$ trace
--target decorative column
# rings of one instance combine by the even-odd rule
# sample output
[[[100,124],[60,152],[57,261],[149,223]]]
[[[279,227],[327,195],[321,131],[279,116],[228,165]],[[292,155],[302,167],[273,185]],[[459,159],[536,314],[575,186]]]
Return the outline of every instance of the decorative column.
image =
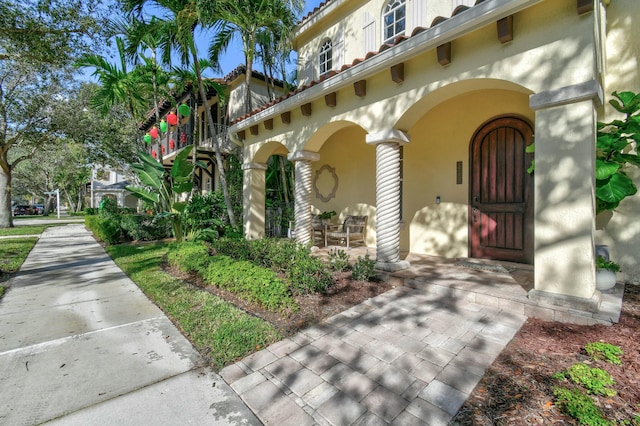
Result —
[[[268,165],[261,163],[242,163],[243,177],[243,222],[245,237],[250,240],[264,237],[265,233],[265,172]]]
[[[288,156],[288,160],[295,162],[295,192],[294,196],[295,202],[294,212],[295,216],[295,238],[297,243],[306,245],[312,241],[311,208],[312,168],[312,162],[320,160],[319,154],[308,151],[291,152]]]
[[[528,293],[531,299],[593,312],[598,312],[602,294],[595,289],[595,174],[596,108],[602,104],[603,94],[600,84],[593,80],[586,82],[532,95],[530,99],[530,106],[535,112],[535,176],[534,289]]]
[[[366,143],[376,145],[376,230],[377,250],[376,269],[392,272],[410,267],[409,262],[400,260],[400,170],[400,146],[409,143],[409,136],[401,131],[394,129],[366,135]]]

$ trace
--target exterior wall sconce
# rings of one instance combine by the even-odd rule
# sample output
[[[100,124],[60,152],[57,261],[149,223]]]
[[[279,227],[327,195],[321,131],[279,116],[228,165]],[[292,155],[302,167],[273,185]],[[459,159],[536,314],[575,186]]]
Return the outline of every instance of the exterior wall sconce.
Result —
[[[440,205],[439,204],[441,203],[441,198],[440,196],[436,196],[436,204]]]

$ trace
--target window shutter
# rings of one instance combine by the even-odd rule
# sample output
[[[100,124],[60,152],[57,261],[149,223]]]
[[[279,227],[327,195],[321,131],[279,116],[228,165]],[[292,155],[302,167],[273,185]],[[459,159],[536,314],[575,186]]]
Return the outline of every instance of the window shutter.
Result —
[[[408,20],[405,35],[410,36],[414,28],[419,27],[427,27],[429,26],[426,21],[426,0],[411,0],[408,5],[407,5],[410,11],[407,15]]]
[[[313,60],[310,59],[305,61],[302,71],[302,75],[298,75],[299,85],[300,87],[309,83],[314,79],[314,75]]]
[[[369,12],[365,12],[363,19],[363,29],[364,49],[363,56],[370,52],[377,50],[376,41],[376,36],[375,19]]]
[[[332,70],[339,70],[345,63],[345,52],[344,31],[341,29],[338,33],[333,43],[332,50]]]

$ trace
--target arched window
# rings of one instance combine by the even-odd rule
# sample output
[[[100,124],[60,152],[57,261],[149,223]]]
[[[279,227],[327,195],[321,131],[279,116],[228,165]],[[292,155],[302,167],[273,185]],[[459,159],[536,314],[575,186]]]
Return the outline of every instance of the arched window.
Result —
[[[392,43],[397,36],[404,34],[406,26],[406,11],[405,0],[390,0],[385,8],[383,12],[383,43]]]
[[[322,76],[332,70],[332,43],[330,39],[326,39],[322,44],[319,55],[319,75]]]

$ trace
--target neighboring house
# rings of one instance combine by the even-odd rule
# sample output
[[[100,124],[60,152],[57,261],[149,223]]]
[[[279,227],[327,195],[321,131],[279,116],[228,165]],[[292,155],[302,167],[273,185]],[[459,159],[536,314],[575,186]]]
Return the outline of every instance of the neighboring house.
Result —
[[[206,103],[212,114],[214,122],[214,128],[209,125],[202,102],[191,95],[191,88],[172,101],[166,100],[159,105],[160,118],[165,120],[169,113],[180,114],[176,105],[187,104],[190,108],[189,116],[180,116],[178,125],[169,127],[166,133],[162,133],[148,145],[150,154],[161,160],[169,168],[177,153],[184,147],[192,144],[194,136],[197,142],[198,160],[208,167],[196,169],[196,183],[201,192],[211,192],[218,188],[218,174],[216,170],[214,139],[217,139],[222,155],[226,156],[242,146],[241,142],[231,140],[227,123],[245,114],[245,98],[247,89],[245,79],[245,66],[241,65],[222,78],[213,80],[227,88],[226,99],[221,99],[213,89],[208,90]],[[274,94],[270,94],[267,80],[262,73],[255,71],[252,74],[251,88],[253,105],[259,106],[284,93],[282,81],[270,81],[269,85]],[[155,110],[150,110],[146,119],[138,128],[146,133],[156,125]]]
[[[377,249],[377,268],[390,271],[408,267],[399,254],[408,252],[453,258],[464,257],[506,260],[534,265],[535,288],[530,292],[530,298],[597,312],[601,295],[595,288],[595,243],[610,244],[613,259],[622,264],[626,281],[640,283],[639,221],[640,195],[626,199],[610,220],[596,223],[594,200],[596,120],[607,121],[619,115],[606,103],[612,91],[640,91],[640,2],[634,0],[390,0],[327,0],[303,19],[297,28],[295,46],[299,54],[300,88],[232,122],[229,131],[244,143],[244,226],[247,239],[265,235],[265,165],[271,154],[285,155],[296,164],[296,239],[303,244],[312,240],[311,213],[336,210],[341,221],[347,214],[368,215],[367,245]],[[526,172],[534,156],[524,151],[535,137],[535,176]]]
[[[106,169],[93,169],[93,177],[90,184],[90,201],[89,205],[92,207],[99,207],[102,200],[106,198],[112,198],[116,200],[119,207],[136,208],[137,204],[137,199],[128,191],[124,187],[130,183],[122,173],[114,170]]]

